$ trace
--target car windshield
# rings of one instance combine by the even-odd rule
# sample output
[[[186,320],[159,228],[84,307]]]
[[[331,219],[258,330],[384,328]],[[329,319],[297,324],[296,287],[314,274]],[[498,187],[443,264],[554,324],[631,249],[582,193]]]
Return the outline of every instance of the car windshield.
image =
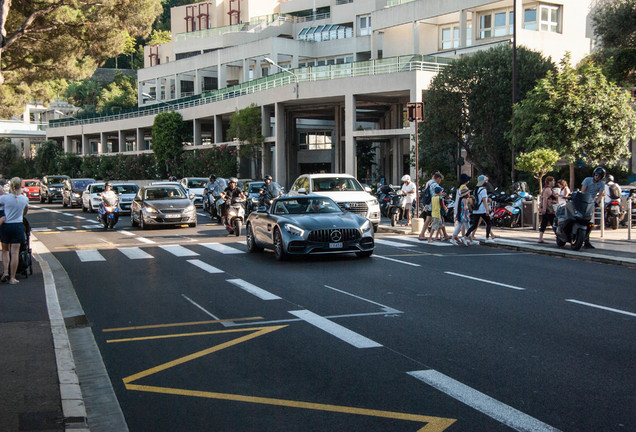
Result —
[[[327,177],[329,178],[313,178],[313,191],[326,191],[330,192],[347,191],[363,191],[363,188],[357,180],[353,178]]]
[[[165,200],[186,198],[186,196],[181,188],[177,187],[169,187],[160,187],[148,189],[145,190],[145,200]]]
[[[24,186],[27,187],[35,187],[39,186],[39,181],[24,181]]]
[[[104,192],[105,188],[106,187],[102,184],[98,185],[95,185],[91,186],[91,193],[100,193]]]
[[[86,180],[78,180],[72,182],[72,188],[75,189],[85,189],[88,185],[92,183],[92,181]]]
[[[305,214],[328,213],[337,213],[342,211],[334,201],[325,197],[308,197],[306,198],[301,198],[280,200],[275,202],[273,210],[273,213],[278,214]]]
[[[260,189],[266,183],[262,182],[253,182],[249,184],[248,188],[248,193],[258,193]]]
[[[66,178],[67,177],[48,177],[47,180],[48,183],[51,184],[63,183]]]
[[[135,194],[138,192],[139,188],[136,184],[128,184],[124,185],[113,185],[113,191],[118,194]]]
[[[207,183],[208,179],[189,179],[187,183],[189,189],[190,188],[204,188]]]

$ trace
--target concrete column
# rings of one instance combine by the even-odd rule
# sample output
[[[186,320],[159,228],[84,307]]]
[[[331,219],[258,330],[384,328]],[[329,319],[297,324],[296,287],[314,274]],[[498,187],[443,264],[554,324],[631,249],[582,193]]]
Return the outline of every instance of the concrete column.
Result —
[[[82,139],[81,137],[82,146],[81,153],[82,155],[86,155],[89,154],[89,144],[90,142],[89,137],[82,133]]]
[[[202,80],[203,78],[201,74],[199,69],[195,69],[194,86],[194,95],[198,95],[202,93]]]
[[[264,137],[268,137],[272,135],[272,132],[270,124],[271,112],[271,107],[262,105],[261,108],[261,116],[262,120],[261,127],[261,133]]]
[[[274,170],[275,174],[274,176],[277,180],[277,182],[283,186],[287,186],[287,169],[286,165],[287,155],[287,149],[285,133],[286,113],[284,106],[280,103],[275,103],[275,136],[274,161]]]
[[[378,32],[372,30],[372,32],[370,36],[370,45],[371,59],[376,60],[374,59],[378,59],[378,55],[377,42]]]
[[[356,99],[355,95],[345,95],[345,117],[344,126],[345,130],[344,159],[344,172],[354,176],[356,175],[356,155],[355,140],[353,136],[353,132],[355,128],[356,118]]]
[[[401,143],[398,138],[391,138],[391,145],[393,156],[393,162],[392,171],[393,175],[391,181],[392,183],[397,185],[401,184],[400,180],[402,175],[403,175],[402,171],[402,167],[403,155]]]
[[[222,116],[218,115],[214,115],[214,143],[217,144],[223,142],[223,125]]]
[[[106,133],[102,132],[101,134],[100,132],[100,141],[98,144],[98,153],[100,154],[104,154],[108,153],[107,138],[107,137]]]
[[[69,153],[73,152],[72,151],[72,142],[71,138],[67,135],[65,135],[63,139],[63,146],[64,152]]]
[[[298,60],[299,56],[297,54],[293,54],[291,60],[291,68],[294,69],[298,68],[299,61]]]
[[[413,46],[413,53],[415,54],[419,54],[420,52],[420,27],[418,22],[414,21],[412,24]]]
[[[182,97],[181,82],[181,80],[178,73],[174,75],[175,87],[175,98],[178,99]]]
[[[134,147],[134,151],[138,152],[143,150],[144,140],[144,130],[140,128],[136,128],[136,142]]]
[[[460,32],[459,36],[460,40],[459,45],[461,49],[467,46],[467,11],[464,9],[460,10],[459,21],[459,32]]]
[[[243,76],[243,82],[245,82],[249,81],[249,71],[251,62],[250,59],[244,59],[242,60]]]
[[[341,149],[342,143],[341,139],[342,131],[342,125],[341,108],[339,105],[334,108],[334,130],[332,140],[332,172],[340,172],[343,170],[341,160]]]
[[[196,146],[202,145],[202,138],[201,134],[202,126],[202,121],[199,119],[193,119],[193,145]]]
[[[224,88],[227,87],[226,65],[225,67],[225,65],[221,63],[221,54],[220,54],[222,50],[218,50],[217,66],[218,84],[218,89]]]
[[[127,148],[126,143],[127,145],[126,137],[126,133],[124,130],[120,130],[118,134],[119,142],[119,152],[124,154],[127,150]]]

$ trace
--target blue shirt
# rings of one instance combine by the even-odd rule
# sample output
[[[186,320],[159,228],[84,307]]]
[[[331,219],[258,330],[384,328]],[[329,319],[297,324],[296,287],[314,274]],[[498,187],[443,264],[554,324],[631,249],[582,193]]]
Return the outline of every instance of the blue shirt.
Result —
[[[591,194],[595,198],[598,193],[605,190],[605,182],[601,180],[595,183],[593,177],[587,177],[582,181],[582,186],[586,186],[587,188],[585,193]]]
[[[7,193],[9,194],[0,195],[0,204],[4,204],[4,211],[6,218],[5,223],[23,223],[23,218],[24,210],[28,205],[28,198],[22,194],[17,196],[12,193]]]

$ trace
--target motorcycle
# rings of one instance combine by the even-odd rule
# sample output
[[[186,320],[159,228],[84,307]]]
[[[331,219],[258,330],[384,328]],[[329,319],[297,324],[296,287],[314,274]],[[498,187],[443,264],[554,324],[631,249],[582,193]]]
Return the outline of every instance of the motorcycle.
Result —
[[[406,196],[401,190],[390,196],[390,200],[387,206],[387,214],[391,222],[391,226],[395,226],[405,215],[405,208]]]
[[[494,225],[501,227],[514,227],[518,225],[520,220],[522,206],[524,201],[533,197],[527,192],[521,191],[508,195],[502,191],[496,197],[494,202],[498,203],[494,206],[491,216]]]
[[[230,201],[227,211],[227,215],[225,223],[225,227],[230,235],[240,236],[241,232],[241,228],[244,222],[245,218],[245,201],[243,198],[235,197]]]
[[[554,228],[556,236],[556,242],[559,247],[563,247],[567,242],[571,243],[571,250],[579,250],[582,246],[585,240],[587,231],[593,226],[594,204],[594,196],[576,191],[571,194],[567,199],[566,203],[557,207]]]
[[[605,204],[605,225],[610,227],[614,230],[618,229],[619,224],[622,220],[626,214],[621,204],[620,199],[612,199]]]
[[[447,222],[454,223],[455,211],[455,205],[456,187],[453,186],[450,190],[448,194],[443,196],[444,203],[447,209],[447,211],[444,218]]]
[[[221,214],[220,208],[224,201],[220,197],[219,195],[215,195],[211,193],[204,192],[203,202],[204,210],[208,211],[212,220],[217,219],[220,223],[221,219]],[[224,191],[227,186],[227,181],[220,177],[215,180],[215,186],[214,193],[219,193],[219,191]]]
[[[107,203],[102,200],[99,206],[98,211],[97,219],[99,223],[103,224],[105,229],[111,228],[113,230],[119,219],[119,209],[118,204],[119,198],[118,198],[112,205]]]
[[[380,188],[376,194],[380,207],[381,215],[385,217],[390,217],[388,210],[390,204],[393,196],[395,196],[396,192],[394,188],[389,185],[385,185]]]

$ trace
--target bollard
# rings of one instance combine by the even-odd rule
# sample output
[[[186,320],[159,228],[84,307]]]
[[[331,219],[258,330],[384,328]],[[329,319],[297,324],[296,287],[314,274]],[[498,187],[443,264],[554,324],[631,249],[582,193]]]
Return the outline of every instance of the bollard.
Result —
[[[603,198],[601,198],[600,207],[600,238],[604,238],[604,234],[605,216],[605,203]]]
[[[423,227],[424,223],[424,219],[422,218],[412,218],[411,225],[412,233],[414,233],[419,234],[421,231]]]
[[[628,221],[628,240],[631,240],[632,217],[632,200],[631,196],[630,196],[627,201]]]

